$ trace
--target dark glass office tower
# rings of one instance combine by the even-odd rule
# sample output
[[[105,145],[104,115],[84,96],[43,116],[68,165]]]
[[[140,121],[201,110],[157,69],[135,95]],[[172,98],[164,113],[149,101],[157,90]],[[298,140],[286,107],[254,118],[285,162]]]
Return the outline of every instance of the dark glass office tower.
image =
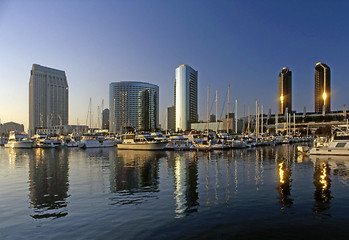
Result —
[[[330,112],[331,110],[331,76],[330,67],[325,64],[321,62],[320,62],[316,64],[315,71],[315,112],[322,112],[323,108],[324,105],[325,107],[325,112]]]
[[[279,74],[279,114],[284,114],[286,110],[287,107],[288,109],[288,113],[292,113],[292,72],[286,67],[285,66]]]

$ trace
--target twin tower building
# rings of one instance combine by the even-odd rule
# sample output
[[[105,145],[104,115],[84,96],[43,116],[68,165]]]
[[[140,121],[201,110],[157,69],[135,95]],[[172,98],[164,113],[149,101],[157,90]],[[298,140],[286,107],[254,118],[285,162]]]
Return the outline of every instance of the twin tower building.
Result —
[[[122,81],[120,82],[114,82],[110,84],[109,93],[109,106],[110,110],[109,129],[112,132],[126,132],[134,129],[144,131],[154,131],[160,128],[159,123],[159,86],[143,82],[129,81]],[[175,111],[172,115],[174,119],[168,119],[169,122],[174,122],[176,130],[185,130],[190,129],[190,123],[198,121],[198,72],[187,65],[180,65],[175,72],[175,76],[174,107]],[[169,92],[167,88],[165,92]]]
[[[159,123],[159,86],[144,82],[130,81],[112,82],[109,87],[109,106],[110,110],[109,123],[109,130],[112,132],[125,132],[133,129],[147,131],[153,131],[160,128]],[[29,86],[29,134],[35,134],[36,130],[42,128],[51,128],[58,125],[68,125],[68,85],[67,78],[64,71],[33,64],[30,77]],[[198,71],[187,65],[183,64],[176,68],[175,73],[174,96],[174,106],[169,108],[167,114],[166,129],[178,130],[187,130],[191,128],[190,124],[198,121]],[[320,62],[316,64],[315,71],[315,112],[331,112],[331,77],[330,68],[325,64]],[[279,75],[279,114],[292,113],[292,72],[287,68],[283,68]],[[170,92],[170,87],[163,92]]]
[[[320,62],[316,64],[315,71],[315,112],[318,113],[324,112],[327,113],[331,112],[331,76],[330,67],[323,63]],[[292,113],[292,72],[285,66],[279,74],[279,104],[278,113],[283,114]]]

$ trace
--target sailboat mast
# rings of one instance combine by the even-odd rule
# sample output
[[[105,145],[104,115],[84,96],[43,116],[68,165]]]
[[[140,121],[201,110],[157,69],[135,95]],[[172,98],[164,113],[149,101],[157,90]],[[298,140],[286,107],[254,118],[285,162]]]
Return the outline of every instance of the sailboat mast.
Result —
[[[209,128],[209,87],[208,85],[207,92],[207,136],[208,138]]]
[[[256,120],[255,127],[256,137],[258,137],[258,127],[259,129],[258,122],[258,101],[256,101],[256,105],[255,120]]]
[[[227,96],[228,94],[227,99],[228,97],[227,106],[227,135],[229,132],[229,106],[230,92],[230,85],[228,85],[228,92]]]
[[[235,101],[235,132],[237,135],[237,121],[238,123],[237,118],[237,98]]]
[[[263,129],[264,131],[263,126],[263,103],[261,106],[261,133],[263,136]]]
[[[216,100],[215,98],[216,104],[216,134],[218,131],[218,92],[216,89]]]

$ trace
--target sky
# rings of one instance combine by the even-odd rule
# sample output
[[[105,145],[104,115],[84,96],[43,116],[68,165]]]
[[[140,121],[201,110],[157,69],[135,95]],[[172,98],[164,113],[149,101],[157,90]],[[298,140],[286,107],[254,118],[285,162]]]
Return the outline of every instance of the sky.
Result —
[[[0,115],[1,123],[12,121],[24,124],[27,130],[29,119],[29,85],[30,71],[33,63],[66,71],[69,87],[69,124],[86,124],[90,97],[92,101],[92,112],[96,123],[98,107],[109,106],[109,83],[114,82],[136,80],[158,85],[160,94],[160,125],[165,126],[166,107],[173,106],[173,91],[176,67],[186,63],[198,71],[199,111],[199,120],[206,120],[207,96],[207,88],[210,87],[210,114],[215,114],[215,93],[218,92],[218,117],[224,116],[227,110],[227,89],[230,84],[230,105],[231,113],[235,108],[233,101],[238,100],[238,116],[242,116],[244,111],[251,107],[251,113],[254,113],[256,100],[263,105],[265,114],[270,108],[274,114],[278,108],[278,73],[286,66],[293,72],[293,111],[302,112],[304,107],[309,111],[314,111],[314,69],[317,62],[323,62],[331,68],[332,110],[343,110],[343,104],[349,105],[349,76],[346,72],[349,58],[349,28],[348,1],[279,1],[275,0],[263,1],[226,1],[222,0],[212,1],[199,0],[173,1],[139,0],[123,1],[64,0],[60,1],[40,0],[16,0],[10,1],[0,0]]]

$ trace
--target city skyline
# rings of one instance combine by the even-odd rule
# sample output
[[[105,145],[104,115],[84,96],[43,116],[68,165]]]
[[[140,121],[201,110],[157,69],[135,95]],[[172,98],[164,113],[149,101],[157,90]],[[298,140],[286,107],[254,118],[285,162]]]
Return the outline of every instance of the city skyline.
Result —
[[[97,107],[103,100],[107,103],[109,82],[134,79],[158,85],[160,90],[160,124],[165,127],[165,108],[173,105],[173,71],[179,64],[187,64],[200,72],[198,91],[199,120],[206,120],[206,90],[209,85],[211,93],[218,91],[219,109],[227,108],[225,99],[227,86],[231,85],[230,100],[230,112],[234,110],[233,102],[237,97],[239,105],[238,115],[242,117],[244,105],[252,109],[256,100],[264,105],[265,114],[270,107],[274,113],[278,110],[277,76],[281,67],[286,66],[293,70],[293,99],[292,108],[298,112],[305,106],[308,111],[314,111],[314,63],[324,62],[331,67],[331,106],[332,110],[342,109],[344,103],[348,105],[346,94],[349,84],[346,80],[346,67],[345,60],[349,51],[346,41],[349,34],[346,26],[347,18],[345,11],[349,4],[345,2],[331,2],[331,11],[328,11],[328,2],[311,1],[301,4],[251,1],[247,3],[223,1],[216,2],[204,1],[188,1],[184,3],[155,1],[113,2],[86,1],[83,5],[79,2],[63,1],[59,3],[47,1],[21,2],[5,1],[0,3],[0,28],[2,35],[0,42],[0,50],[2,54],[0,74],[2,78],[0,117],[2,123],[12,121],[24,124],[28,130],[29,101],[28,88],[29,68],[34,63],[65,70],[69,83],[69,124],[85,124],[91,96],[95,119],[97,119]],[[160,12],[157,16],[150,14],[154,11]],[[210,94],[211,103],[215,94]],[[34,16],[31,12],[41,12]]]

